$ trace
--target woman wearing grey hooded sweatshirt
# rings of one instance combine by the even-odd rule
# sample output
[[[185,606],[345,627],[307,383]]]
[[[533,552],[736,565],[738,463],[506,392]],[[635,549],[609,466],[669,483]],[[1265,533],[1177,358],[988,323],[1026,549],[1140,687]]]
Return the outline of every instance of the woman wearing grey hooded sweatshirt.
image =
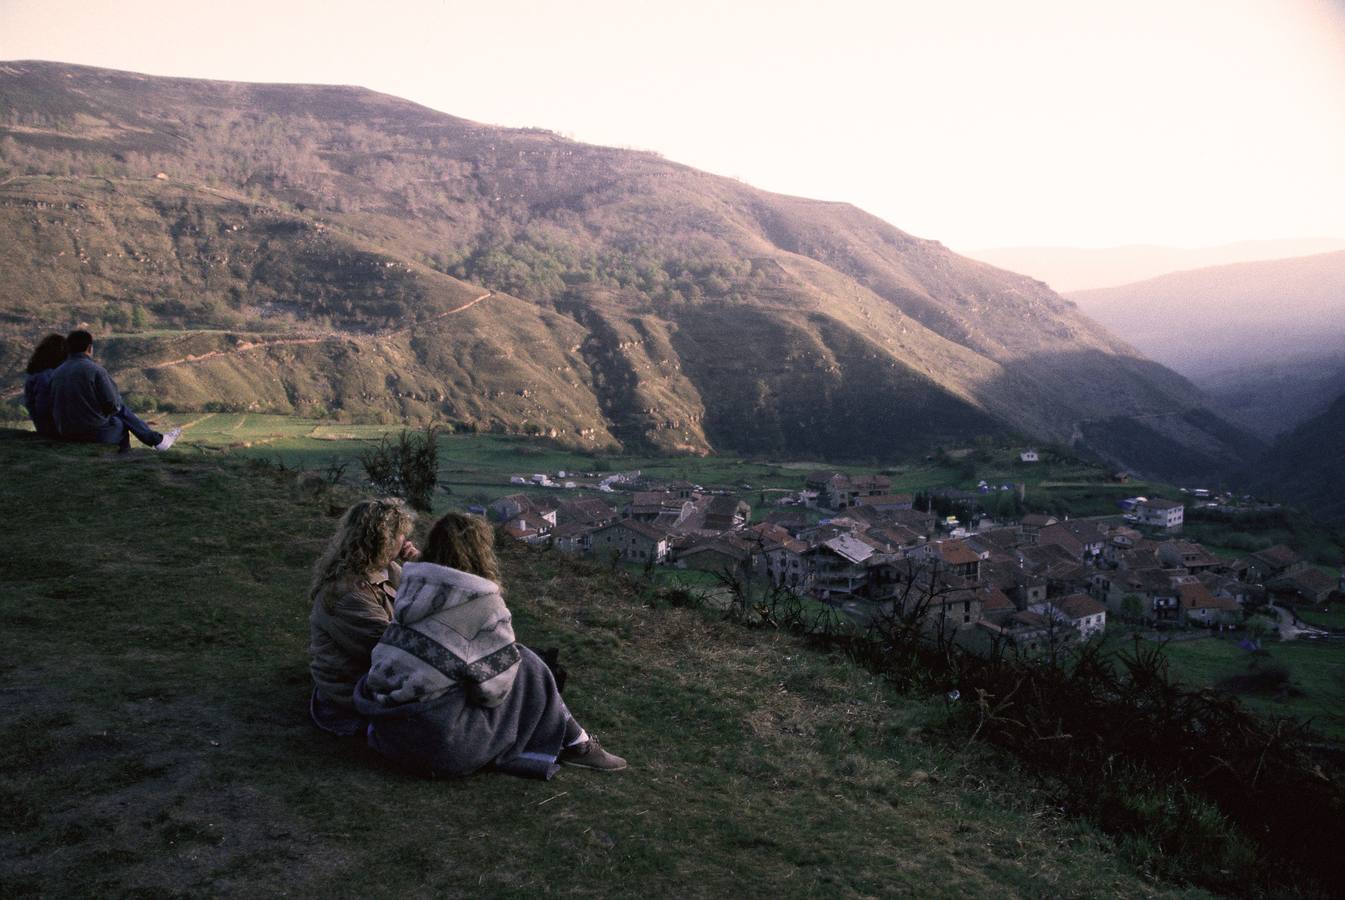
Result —
[[[489,767],[510,774],[548,779],[564,764],[607,771],[625,769],[626,761],[605,751],[571,716],[544,661],[515,641],[509,611],[502,596],[491,527],[481,518],[451,513],[435,524],[419,562],[404,566],[390,625],[372,651],[370,670],[354,690],[355,711],[369,721],[368,746],[399,765],[430,776],[461,776]]]

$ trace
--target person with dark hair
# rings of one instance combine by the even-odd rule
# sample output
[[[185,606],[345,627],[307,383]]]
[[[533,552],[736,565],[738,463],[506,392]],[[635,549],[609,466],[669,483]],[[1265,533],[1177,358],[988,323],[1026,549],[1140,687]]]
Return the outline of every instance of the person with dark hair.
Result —
[[[434,525],[420,561],[404,567],[390,623],[372,652],[370,670],[357,684],[353,698],[356,711],[368,721],[367,744],[390,761],[426,776],[462,776],[487,767],[510,774],[550,779],[563,764],[610,772],[627,768],[627,761],[603,749],[572,717],[545,662],[515,640],[510,612],[504,603],[491,527],[478,517],[449,512]]]
[[[310,670],[314,687],[310,702],[310,716],[320,729],[341,736],[363,736],[367,723],[353,710],[352,695],[357,681],[370,668],[370,653],[391,620],[393,599],[402,574],[399,562],[419,558],[419,550],[408,540],[416,519],[413,512],[399,499],[375,499],[358,502],[347,510],[321,558],[315,565],[310,590]]]
[[[109,374],[92,359],[93,337],[87,330],[74,330],[65,338],[67,357],[51,377],[52,414],[58,436],[63,440],[115,444],[124,452],[129,451],[131,435],[156,450],[168,450],[181,434],[181,428],[174,428],[166,434],[154,430],[126,407]]]
[[[65,360],[67,355],[66,340],[63,336],[53,333],[47,335],[36,347],[27,365],[24,387],[24,404],[39,436],[51,438],[59,437],[52,413],[51,380],[55,371]]]

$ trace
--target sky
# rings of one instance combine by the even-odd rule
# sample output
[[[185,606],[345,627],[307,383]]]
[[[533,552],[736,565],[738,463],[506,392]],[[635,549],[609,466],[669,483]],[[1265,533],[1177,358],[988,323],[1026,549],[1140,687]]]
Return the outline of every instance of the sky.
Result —
[[[960,250],[1027,245],[1090,247],[1144,244],[1196,247],[1246,240],[1345,236],[1345,0],[944,0],[815,0],[688,0],[657,4],[636,0],[401,0],[397,2],[126,0],[0,0],[0,59],[44,59],[167,75],[249,81],[355,84],[403,97],[448,113],[491,124],[543,127],[586,142],[659,151],[667,158],[772,191],[854,203],[907,231]]]

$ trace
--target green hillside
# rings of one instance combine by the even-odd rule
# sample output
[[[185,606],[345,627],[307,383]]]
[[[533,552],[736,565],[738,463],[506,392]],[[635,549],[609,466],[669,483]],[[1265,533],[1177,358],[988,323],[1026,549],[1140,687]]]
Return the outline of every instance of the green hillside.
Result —
[[[891,458],[944,441],[1009,431],[1092,448],[1085,422],[1142,420],[1177,448],[1147,460],[1169,478],[1244,459],[1241,444],[1189,423],[1204,401],[1194,386],[1115,339],[1040,282],[968,260],[850,206],[771,194],[641,153],[582,145],[544,131],[483,126],[358,88],[192,81],[37,62],[0,65],[0,232],[7,278],[0,286],[0,361],[12,375],[36,334],[84,320],[104,332],[133,333],[146,354],[121,356],[120,379],[183,409],[237,408],[425,421],[439,419],[515,433],[542,431],[570,443],[698,454],[720,449],[857,459]],[[220,355],[178,363],[170,377],[149,365],[164,354],[150,345],[181,329],[219,333]],[[372,347],[358,362],[317,340]],[[257,348],[257,334],[314,342]],[[350,369],[354,382],[325,386],[326,373]],[[224,352],[244,342],[261,363]]]
[[[0,894],[16,896],[231,895],[641,896],[1202,896],[1151,880],[1118,856],[1109,839],[1060,813],[1050,795],[975,745],[948,747],[941,739],[944,705],[903,698],[841,657],[814,652],[781,632],[743,629],[706,612],[672,607],[627,578],[511,546],[506,553],[506,586],[522,640],[559,648],[572,673],[567,699],[585,723],[633,764],[616,778],[568,770],[548,784],[486,775],[459,781],[427,782],[405,777],[316,732],[306,720],[307,571],[333,527],[327,494],[300,478],[236,460],[138,452],[118,459],[95,447],[51,446],[25,433],[0,432],[5,506],[33,510],[0,549],[7,574],[1,719],[9,738],[0,754],[0,802],[7,814],[0,845]]]
[[[1245,473],[1244,480],[1267,495],[1310,509],[1322,518],[1339,522],[1345,522],[1345,395],[1341,395],[1322,413],[1302,423],[1292,431],[1281,436],[1252,469]]]

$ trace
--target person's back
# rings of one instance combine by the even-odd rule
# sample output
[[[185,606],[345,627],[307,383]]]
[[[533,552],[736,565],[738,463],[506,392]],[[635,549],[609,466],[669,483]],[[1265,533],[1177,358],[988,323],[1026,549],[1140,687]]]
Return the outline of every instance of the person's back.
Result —
[[[158,432],[125,407],[115,385],[106,370],[92,359],[93,337],[86,330],[76,330],[67,335],[65,342],[69,356],[56,370],[51,379],[52,414],[57,434],[62,440],[118,444],[122,453],[129,450],[131,434],[146,445],[159,450],[166,450],[172,447],[183,429],[175,428],[166,434]]]
[[[24,404],[38,434],[50,438],[58,437],[52,413],[51,381],[56,369],[67,360],[68,354],[66,337],[52,332],[44,337],[37,345],[27,364],[24,385]]]
[[[44,437],[54,437],[58,435],[53,416],[51,382],[56,369],[48,369],[26,375],[24,386],[24,406],[28,411],[37,433]]]
[[[392,562],[380,583],[362,582],[328,586],[314,598],[310,616],[310,669],[315,687],[322,699],[344,710],[353,711],[352,694],[356,683],[369,669],[371,651],[391,620],[396,587],[400,579],[400,568]]]
[[[82,353],[69,356],[65,362],[56,369],[51,379],[52,416],[58,433],[63,437],[73,439],[92,439],[100,430],[109,426],[115,414],[121,407],[120,397],[108,373],[88,356]]]

